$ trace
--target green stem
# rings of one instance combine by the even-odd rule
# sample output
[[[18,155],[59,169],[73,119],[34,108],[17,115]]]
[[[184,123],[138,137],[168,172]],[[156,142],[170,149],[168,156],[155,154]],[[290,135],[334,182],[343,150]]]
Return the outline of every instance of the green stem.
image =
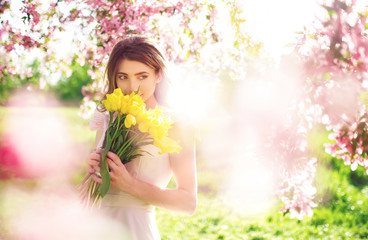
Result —
[[[121,153],[125,151],[132,143],[139,135],[140,134],[135,134],[134,136],[124,143],[122,147],[118,153],[117,154],[117,155],[121,155]]]
[[[118,112],[118,118],[117,127],[112,138],[114,141],[117,131],[118,133],[120,122],[120,118],[121,120],[120,115]]]
[[[126,141],[128,134],[129,130],[128,128],[124,137],[124,143]]]

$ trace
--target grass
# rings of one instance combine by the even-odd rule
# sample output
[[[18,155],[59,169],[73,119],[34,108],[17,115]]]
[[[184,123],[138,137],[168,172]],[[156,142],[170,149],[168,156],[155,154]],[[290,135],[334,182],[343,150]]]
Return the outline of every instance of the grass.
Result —
[[[158,225],[163,240],[170,239],[250,239],[254,240],[273,239],[356,239],[368,239],[368,178],[364,168],[360,167],[353,173],[349,166],[345,166],[342,160],[332,158],[325,153],[322,144],[326,141],[327,133],[321,128],[316,128],[309,136],[311,154],[319,158],[315,182],[317,189],[316,200],[319,206],[314,209],[314,216],[306,217],[301,221],[294,219],[290,219],[289,215],[283,215],[279,210],[278,204],[262,216],[251,217],[245,212],[240,212],[230,208],[225,199],[219,197],[218,189],[225,174],[219,170],[209,168],[199,156],[198,165],[198,185],[199,193],[197,210],[193,215],[189,216],[161,209],[157,209],[156,213]],[[84,120],[79,117],[77,108],[58,108],[52,110],[65,117],[70,124],[69,130],[76,142],[92,145],[94,140],[94,133],[88,129],[88,120]],[[11,111],[19,111],[19,109],[6,109],[0,107],[0,133],[5,129],[4,122],[5,113]],[[0,240],[5,231],[2,224],[0,224]],[[0,223],[4,221],[3,212],[0,205]],[[174,181],[170,181],[170,187],[175,187]],[[79,181],[81,175],[77,175],[75,182]],[[3,184],[0,180],[0,193]]]
[[[284,216],[276,210],[273,210],[265,216],[252,219],[243,214],[238,213],[226,207],[216,198],[212,198],[200,193],[198,208],[196,212],[193,216],[184,216],[180,214],[170,213],[161,209],[157,209],[157,217],[162,237],[162,239],[267,239],[367,239],[367,226],[362,218],[358,220],[355,214],[353,213],[347,217],[345,213],[333,210],[327,207],[322,207],[315,209],[313,217],[305,219],[301,221]],[[357,225],[355,220],[360,221]]]
[[[314,215],[309,218],[307,217],[303,220],[290,219],[288,215],[285,216],[276,209],[272,210],[265,215],[257,218],[250,218],[244,213],[239,213],[228,207],[218,198],[214,198],[205,194],[200,193],[197,211],[191,216],[186,216],[181,214],[169,212],[162,209],[157,209],[157,218],[162,239],[259,239],[348,239],[368,239],[368,225],[366,222],[368,211],[366,207],[368,203],[366,192],[368,192],[368,188],[361,192],[355,191],[353,187],[344,192],[340,190],[340,194],[337,198],[336,202],[328,206],[321,205],[314,210]]]

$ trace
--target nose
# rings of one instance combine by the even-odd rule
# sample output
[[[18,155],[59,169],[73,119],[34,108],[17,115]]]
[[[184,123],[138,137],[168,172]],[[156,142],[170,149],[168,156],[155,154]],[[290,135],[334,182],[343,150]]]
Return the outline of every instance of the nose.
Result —
[[[139,83],[138,81],[133,79],[133,80],[130,81],[130,83],[129,87],[130,93],[132,92],[136,92],[139,88]]]

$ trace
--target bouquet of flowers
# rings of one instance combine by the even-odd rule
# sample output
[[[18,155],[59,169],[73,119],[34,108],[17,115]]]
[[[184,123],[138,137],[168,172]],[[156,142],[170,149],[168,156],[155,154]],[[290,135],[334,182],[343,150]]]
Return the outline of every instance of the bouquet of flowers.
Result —
[[[173,124],[170,118],[163,113],[161,108],[147,110],[145,104],[136,91],[128,95],[124,95],[119,87],[111,94],[106,94],[106,100],[101,102],[109,113],[110,117],[108,128],[106,131],[101,153],[100,166],[100,175],[102,179],[102,185],[94,181],[90,174],[82,181],[81,186],[82,198],[88,206],[93,206],[100,202],[99,200],[105,196],[109,189],[110,185],[110,181],[109,168],[107,162],[106,155],[110,150],[119,156],[123,164],[128,162],[137,157],[141,156],[144,151],[140,148],[145,145],[153,144],[161,150],[160,154],[178,152],[182,149],[175,141],[168,137],[168,131]]]

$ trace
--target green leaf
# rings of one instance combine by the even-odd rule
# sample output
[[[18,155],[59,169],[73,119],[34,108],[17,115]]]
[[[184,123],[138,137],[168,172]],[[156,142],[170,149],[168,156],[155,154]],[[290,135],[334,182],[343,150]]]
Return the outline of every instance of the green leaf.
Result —
[[[106,195],[110,187],[110,179],[109,170],[106,157],[107,153],[110,149],[112,142],[111,136],[109,132],[110,131],[107,131],[106,136],[106,144],[104,149],[102,152],[100,164],[100,172],[103,184],[102,182],[102,184],[100,190],[100,196],[103,197]],[[109,112],[110,116],[109,126],[111,126],[113,116],[111,112],[110,113]]]
[[[100,168],[100,172],[103,184],[102,182],[102,184],[100,189],[100,193],[101,197],[104,197],[107,193],[109,189],[110,185],[110,178],[108,166],[106,158],[106,155],[109,150],[106,148],[105,148],[101,156]],[[107,146],[108,147],[109,147],[109,140]]]
[[[126,150],[129,148],[127,147],[131,147],[132,144],[137,137],[137,133],[136,135],[130,138],[126,141],[125,140],[124,144],[119,151],[117,155],[120,155],[125,152],[130,152]]]
[[[123,135],[121,133],[118,138],[117,144],[119,147],[123,145],[124,141]]]

